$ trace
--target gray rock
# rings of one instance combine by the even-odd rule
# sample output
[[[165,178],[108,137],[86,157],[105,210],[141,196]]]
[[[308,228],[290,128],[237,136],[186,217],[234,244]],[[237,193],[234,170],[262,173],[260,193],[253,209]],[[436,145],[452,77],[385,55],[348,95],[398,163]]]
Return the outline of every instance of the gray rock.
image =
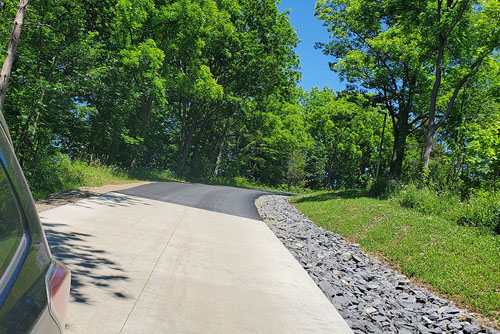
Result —
[[[279,239],[304,268],[337,309],[355,333],[393,333],[404,334],[425,333],[440,334],[445,333],[484,334],[499,334],[499,332],[489,328],[479,326],[467,311],[454,307],[451,302],[442,299],[425,290],[411,284],[408,278],[386,267],[384,262],[370,257],[362,251],[358,244],[350,244],[340,236],[317,226],[290,205],[287,197],[271,195],[260,197],[256,202],[260,215]]]
[[[349,252],[347,252],[343,254],[342,257],[345,260],[343,261],[348,261],[352,258],[352,254]]]

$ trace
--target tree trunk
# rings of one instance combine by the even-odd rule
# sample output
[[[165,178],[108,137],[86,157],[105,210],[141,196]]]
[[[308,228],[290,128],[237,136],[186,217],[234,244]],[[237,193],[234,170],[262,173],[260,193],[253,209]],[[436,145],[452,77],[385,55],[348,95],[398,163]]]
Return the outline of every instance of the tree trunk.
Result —
[[[149,125],[149,122],[152,110],[153,102],[153,95],[151,94],[146,97],[144,105],[140,112],[139,119],[140,123],[139,126],[138,137],[143,138],[146,136]],[[139,159],[139,150],[140,148],[136,146],[144,144],[140,143],[133,146],[132,151],[132,159],[131,163],[129,167],[129,173],[132,174],[134,173],[138,157]]]
[[[338,143],[337,143],[334,150],[333,154],[328,154],[328,158],[326,170],[327,174],[327,181],[328,183],[327,188],[331,190],[332,188],[333,190],[334,176],[334,163],[337,159],[338,149]]]
[[[423,167],[424,169],[428,168],[430,157],[431,152],[434,141],[434,135],[437,129],[435,126],[435,116],[438,94],[442,79],[443,57],[446,40],[440,33],[438,43],[438,55],[436,60],[435,71],[435,79],[431,95],[428,118],[428,128],[425,147],[424,153],[422,157]]]
[[[428,128],[427,134],[426,137],[426,141],[423,155],[422,160],[424,169],[428,168],[431,154],[434,143],[434,138],[437,128],[434,123],[431,123]]]
[[[183,135],[181,139],[181,147],[180,149],[176,167],[176,177],[180,177],[183,175],[187,159],[189,155],[191,149],[191,145],[198,118],[198,113],[196,113],[193,119],[188,131],[183,130]]]
[[[136,164],[136,158],[134,157],[131,162],[130,166],[129,167],[129,174],[133,174],[135,170]]]
[[[384,116],[383,127],[381,138],[381,142],[379,148],[379,153],[377,161],[376,174],[376,179],[378,179],[379,175],[380,168],[381,158],[383,147],[384,141],[384,137],[386,125],[386,120],[388,115],[385,112]],[[363,168],[361,171],[361,174],[363,174],[364,170]]]
[[[177,177],[181,177],[184,171],[185,165],[189,152],[190,142],[191,142],[190,137],[187,142],[185,141],[182,142],[176,166],[176,175]]]
[[[221,162],[222,162],[222,152],[225,141],[226,141],[227,133],[229,129],[229,120],[224,126],[223,131],[222,138],[219,146],[218,147],[217,156],[214,169],[214,174],[213,172],[214,179],[217,178]]]
[[[332,168],[328,166],[326,169],[327,175],[327,188],[328,190],[332,190],[333,188],[333,172]]]
[[[192,172],[193,167],[197,168],[198,167],[202,167],[198,161],[198,153],[206,147],[202,147],[202,141],[203,137],[207,135],[205,131],[206,126],[210,118],[211,113],[209,109],[204,115],[201,125],[196,128],[196,136],[193,131],[193,140],[191,141],[193,149],[192,148],[191,155],[189,158],[189,162],[183,172],[189,175],[193,175]],[[196,176],[201,175],[200,173]]]
[[[28,4],[28,0],[20,0],[14,23],[13,31],[12,31],[7,51],[2,68],[0,75],[0,111],[4,110],[3,109],[4,103],[6,95],[8,82],[15,57],[23,23],[26,10]],[[0,122],[5,123],[4,115],[0,112]],[[10,135],[7,130],[7,132],[10,140]]]
[[[406,140],[409,133],[409,126],[408,122],[409,116],[408,110],[403,108],[398,115],[398,119],[397,126],[394,130],[394,138],[393,154],[390,166],[389,178],[395,180],[399,180],[401,175],[403,162],[405,153],[406,144]]]

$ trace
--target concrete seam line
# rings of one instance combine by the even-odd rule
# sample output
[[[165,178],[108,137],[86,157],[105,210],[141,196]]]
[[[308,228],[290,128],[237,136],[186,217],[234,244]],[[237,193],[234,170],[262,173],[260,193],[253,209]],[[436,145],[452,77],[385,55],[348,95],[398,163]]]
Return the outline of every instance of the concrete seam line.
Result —
[[[175,227],[172,233],[164,246],[162,251],[158,257],[144,285],[128,315],[122,326],[119,333],[122,333],[125,327],[125,326],[129,319],[131,314],[135,308],[137,304],[143,293],[143,292],[149,281],[158,264],[164,253],[170,242],[178,227],[184,218],[188,209],[186,207],[181,217]]]

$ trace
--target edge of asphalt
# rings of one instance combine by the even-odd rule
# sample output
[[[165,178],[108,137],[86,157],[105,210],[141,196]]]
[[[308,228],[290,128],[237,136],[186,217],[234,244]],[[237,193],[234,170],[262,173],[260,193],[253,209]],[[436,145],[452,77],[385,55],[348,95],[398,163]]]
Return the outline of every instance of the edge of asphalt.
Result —
[[[52,194],[49,198],[41,200],[35,201],[35,204],[38,215],[39,214],[45,211],[53,209],[60,206],[76,202],[85,198],[105,194],[111,192],[115,192],[129,189],[152,183],[155,181],[142,181],[138,182],[119,184],[115,184],[93,187],[82,187],[75,189],[62,191]],[[238,188],[261,191],[265,193],[284,196],[294,196],[300,194],[290,192],[256,188],[241,187],[234,187]],[[233,187],[235,186],[227,185],[216,185],[219,186],[224,186]]]

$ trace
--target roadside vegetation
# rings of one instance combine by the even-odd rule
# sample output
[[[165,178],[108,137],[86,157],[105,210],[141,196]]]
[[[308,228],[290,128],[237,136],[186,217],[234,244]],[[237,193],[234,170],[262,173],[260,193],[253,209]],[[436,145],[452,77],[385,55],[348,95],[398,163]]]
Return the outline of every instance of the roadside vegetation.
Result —
[[[19,161],[35,191],[43,191],[45,179],[54,161],[81,161],[91,166],[113,166],[116,175],[135,175],[139,169],[161,174],[165,171],[179,179],[218,183],[250,184],[281,189],[334,189],[363,188],[381,177],[405,183],[420,181],[441,191],[443,186],[463,200],[479,191],[490,194],[498,189],[500,181],[500,55],[500,6],[498,0],[451,1],[361,0],[323,0],[317,2],[315,15],[330,33],[329,40],[317,42],[318,51],[332,58],[331,69],[348,84],[345,90],[337,92],[327,87],[300,89],[300,59],[295,49],[300,41],[287,11],[279,11],[277,0],[178,0],[172,1],[150,0],[51,0],[28,3],[3,110]],[[9,45],[14,17],[18,8],[18,1],[4,1],[0,7],[0,45]],[[69,172],[69,183],[79,184]]]
[[[404,190],[389,198],[383,199],[370,196],[366,191],[350,191],[318,192],[293,198],[292,202],[299,210],[318,225],[341,235],[353,242],[359,243],[365,250],[395,265],[406,275],[426,284],[441,293],[474,311],[479,312],[496,320],[497,327],[500,320],[500,236],[488,230],[461,224],[455,219],[468,212],[456,214],[449,208],[457,204],[452,200],[439,202],[439,209],[430,211],[405,207],[408,203],[409,194]],[[435,198],[431,196],[423,202],[419,192],[414,202],[431,206]]]
[[[404,273],[417,277],[462,302],[495,317],[499,310],[500,156],[500,0],[350,0],[317,0],[315,15],[329,33],[329,38],[316,44],[318,50],[331,58],[330,69],[347,84],[343,91],[314,87],[305,92],[300,86],[300,59],[295,50],[300,40],[287,12],[278,10],[278,0],[49,0],[29,2],[3,109],[17,155],[36,199],[57,191],[81,186],[141,180],[182,180],[301,192],[312,190],[333,190],[296,199],[296,205],[316,222],[360,243],[366,248],[400,265]],[[7,46],[11,40],[12,22],[18,7],[18,1],[0,2],[0,45]]]
[[[118,167],[112,167],[101,165],[95,163],[91,165],[86,162],[78,160],[71,160],[67,155],[60,154],[44,159],[36,169],[25,171],[25,175],[30,186],[35,200],[44,199],[48,197],[52,194],[60,191],[74,189],[85,186],[89,187],[116,184],[130,183],[141,181],[179,181],[167,172],[161,173],[140,169],[131,174],[126,170]]]

